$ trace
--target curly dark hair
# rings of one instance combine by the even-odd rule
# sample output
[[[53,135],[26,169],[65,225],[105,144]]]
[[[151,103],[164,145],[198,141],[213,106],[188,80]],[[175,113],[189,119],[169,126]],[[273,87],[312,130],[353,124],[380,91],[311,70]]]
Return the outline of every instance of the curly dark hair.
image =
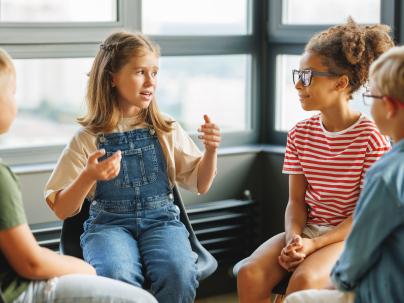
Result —
[[[305,51],[314,53],[321,56],[324,65],[328,67],[330,71],[336,74],[348,76],[350,88],[350,99],[352,98],[352,94],[367,82],[370,64],[375,60],[383,53],[395,45],[389,34],[390,27],[382,24],[370,25],[358,25],[350,16],[346,24],[334,26],[313,36],[305,47]]]

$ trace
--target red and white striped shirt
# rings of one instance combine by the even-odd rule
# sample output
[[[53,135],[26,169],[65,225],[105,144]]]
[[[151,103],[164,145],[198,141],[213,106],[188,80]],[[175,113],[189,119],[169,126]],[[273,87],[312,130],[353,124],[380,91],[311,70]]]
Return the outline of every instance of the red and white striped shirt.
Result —
[[[337,225],[353,213],[357,201],[362,187],[365,173],[372,164],[390,149],[390,142],[381,134],[372,121],[363,115],[351,127],[339,132],[330,132],[325,129],[322,123],[320,113],[295,125],[288,135],[285,158],[283,168],[283,174],[304,174],[308,184],[305,195],[305,202],[308,207],[308,213],[307,224],[332,225]]]

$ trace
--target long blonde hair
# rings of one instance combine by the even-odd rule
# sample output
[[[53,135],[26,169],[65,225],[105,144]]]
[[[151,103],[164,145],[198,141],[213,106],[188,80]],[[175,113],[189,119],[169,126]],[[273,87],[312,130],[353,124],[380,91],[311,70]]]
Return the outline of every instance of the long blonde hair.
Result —
[[[120,70],[134,56],[142,56],[147,53],[152,53],[159,57],[160,53],[158,45],[154,43],[142,34],[137,34],[121,31],[110,35],[101,45],[93,63],[89,76],[86,99],[87,105],[87,113],[82,117],[78,118],[78,122],[84,127],[95,133],[104,132],[110,132],[115,129],[122,116],[117,99],[116,90],[112,85],[112,75]],[[134,126],[140,124],[145,123],[153,127],[158,133],[165,132],[169,132],[173,129],[171,121],[164,119],[157,106],[155,97],[154,96],[148,108],[141,110],[138,115],[138,120]]]

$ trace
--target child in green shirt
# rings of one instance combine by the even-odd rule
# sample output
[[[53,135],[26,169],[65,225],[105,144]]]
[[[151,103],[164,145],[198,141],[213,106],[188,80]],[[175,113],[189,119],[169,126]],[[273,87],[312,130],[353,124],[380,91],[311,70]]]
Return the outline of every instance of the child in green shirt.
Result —
[[[0,301],[17,303],[28,302],[123,302],[127,303],[134,302],[153,303],[157,302],[150,294],[141,289],[119,281],[97,276],[93,267],[82,260],[69,256],[60,255],[48,249],[39,246],[27,225],[21,194],[17,179],[11,170],[4,164],[0,162],[0,283],[1,291]],[[15,99],[16,79],[15,70],[10,57],[4,50],[0,49],[0,134],[7,132],[16,115],[16,104]]]

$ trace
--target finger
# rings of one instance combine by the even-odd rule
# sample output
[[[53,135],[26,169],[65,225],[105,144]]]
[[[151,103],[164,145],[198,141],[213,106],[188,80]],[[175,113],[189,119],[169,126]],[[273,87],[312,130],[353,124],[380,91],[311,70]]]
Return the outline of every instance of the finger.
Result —
[[[287,256],[289,252],[288,253],[288,248],[286,247],[284,247],[281,252],[281,255],[283,255]]]
[[[293,261],[288,264],[289,266],[289,268],[296,268],[297,266],[298,265],[304,261],[304,259],[299,260]]]
[[[286,255],[282,255],[280,256],[283,262],[287,263],[291,261],[295,261],[293,259]]]
[[[217,130],[213,128],[206,128],[203,127],[197,130],[200,132],[206,134],[213,134],[217,135],[216,134],[220,135],[220,132]]]
[[[292,245],[291,243],[290,250],[298,250],[302,248],[303,248],[303,243],[293,243]]]
[[[295,260],[304,258],[306,255],[302,253],[297,252],[293,250],[289,255],[292,259],[296,259]]]
[[[210,123],[211,122],[210,117],[206,114],[203,116],[205,123]]]
[[[201,125],[200,129],[211,128],[212,128],[219,131],[220,129],[220,127],[214,123],[207,123],[202,125]]]
[[[108,171],[107,172],[107,180],[113,179],[114,178],[118,176],[119,174],[119,169],[115,168],[112,169]]]
[[[219,143],[211,142],[204,142],[205,148],[209,147],[213,148],[217,148],[221,145]]]
[[[203,141],[203,145],[205,145],[205,147],[219,147],[220,143],[219,142],[207,141]]]
[[[301,245],[303,244],[302,237],[299,235],[295,235],[293,240],[294,244]]]
[[[279,255],[278,257],[278,262],[282,268],[285,268],[283,269],[288,270],[288,266],[287,265],[282,259]]]
[[[112,156],[106,160],[103,161],[98,164],[98,170],[106,173],[113,169],[117,169],[119,167],[120,169],[120,158],[118,155],[117,158],[113,158],[111,159]]]
[[[121,151],[120,150],[116,151],[116,152],[106,159],[102,161],[103,164],[108,165],[111,163],[118,162],[121,160]]]
[[[221,137],[213,135],[199,135],[198,138],[205,141],[206,142],[214,142],[218,143],[221,142]]]
[[[97,150],[90,155],[88,159],[88,162],[96,162],[96,160],[104,155],[105,155],[105,149],[99,149],[101,150]]]

